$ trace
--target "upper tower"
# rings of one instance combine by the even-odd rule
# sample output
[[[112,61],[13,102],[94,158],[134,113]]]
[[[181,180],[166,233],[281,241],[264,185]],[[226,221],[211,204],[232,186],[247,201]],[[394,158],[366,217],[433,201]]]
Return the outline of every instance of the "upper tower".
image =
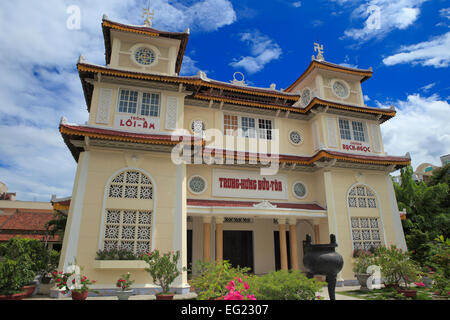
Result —
[[[182,33],[162,31],[151,28],[149,24],[142,26],[136,26],[121,24],[110,20],[104,14],[102,23],[105,45],[105,51],[106,63],[108,67],[143,73],[159,74],[163,75],[174,76],[179,74],[189,36],[189,29]]]

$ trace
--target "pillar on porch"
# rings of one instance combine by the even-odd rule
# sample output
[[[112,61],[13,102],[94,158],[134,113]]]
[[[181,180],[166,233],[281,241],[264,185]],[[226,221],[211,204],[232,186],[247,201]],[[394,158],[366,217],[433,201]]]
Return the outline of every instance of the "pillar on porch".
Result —
[[[290,244],[290,248],[291,266],[293,270],[297,270],[299,269],[298,260],[298,249],[297,245],[296,228],[296,223],[297,223],[296,219],[289,219],[289,230]]]
[[[210,255],[211,249],[211,217],[204,217],[203,220],[203,262],[209,262],[211,259]]]
[[[215,240],[216,252],[215,250],[216,261],[219,262],[223,260],[223,224],[224,218],[222,217],[217,217],[215,218],[216,226],[216,242]]]
[[[283,270],[287,270],[288,268],[287,250],[286,235],[286,219],[278,219],[279,229],[280,254],[281,268]]]

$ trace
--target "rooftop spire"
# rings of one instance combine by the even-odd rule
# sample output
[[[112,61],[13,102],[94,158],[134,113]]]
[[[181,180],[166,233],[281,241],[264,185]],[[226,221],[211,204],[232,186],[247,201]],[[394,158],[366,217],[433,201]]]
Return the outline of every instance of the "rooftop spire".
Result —
[[[146,18],[144,22],[144,25],[147,27],[152,27],[152,21],[154,18],[155,13],[154,10],[150,10],[150,0],[149,0],[146,8],[143,9],[143,13],[142,18]]]
[[[314,51],[317,52],[318,52],[317,55],[316,60],[320,61],[324,61],[325,60],[323,54],[323,45],[321,45],[318,43],[314,43]]]

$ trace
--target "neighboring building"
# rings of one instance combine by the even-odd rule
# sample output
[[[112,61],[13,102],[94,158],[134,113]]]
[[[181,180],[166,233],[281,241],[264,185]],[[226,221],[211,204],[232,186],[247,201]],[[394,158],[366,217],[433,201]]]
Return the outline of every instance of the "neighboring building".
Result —
[[[179,76],[189,34],[160,31],[150,27],[120,24],[104,17],[102,25],[106,50],[106,66],[91,64],[80,58],[77,66],[89,113],[87,124],[70,124],[63,117],[59,130],[78,165],[59,268],[65,270],[75,259],[88,277],[98,281],[96,289],[105,294],[114,294],[115,282],[124,271],[131,271],[136,281],[135,287],[141,294],[158,291],[140,264],[131,261],[101,263],[95,260],[97,250],[123,248],[139,253],[156,249],[163,251],[181,250],[181,267],[191,262],[228,259],[235,265],[248,266],[258,275],[278,269],[303,269],[302,242],[309,233],[317,243],[329,243],[330,234],[335,234],[339,246],[337,250],[344,258],[344,268],[338,277],[339,283],[353,284],[355,280],[352,270],[352,253],[354,249],[393,244],[406,250],[405,241],[390,173],[410,164],[409,156],[391,156],[384,152],[380,124],[397,115],[394,108],[385,109],[369,107],[364,104],[361,84],[372,76],[372,71],[344,67],[324,61],[321,51],[311,62],[304,73],[285,90],[247,86],[242,78],[229,83],[210,79],[202,72],[195,76]],[[171,159],[179,160],[173,150],[183,140],[187,151],[194,151],[195,157],[203,152],[205,160],[219,158],[226,149],[227,161],[223,164],[178,164]],[[279,156],[270,158],[264,148],[251,149],[259,144],[279,142]],[[187,273],[183,272],[172,288],[182,293],[188,291]],[[269,159],[280,168],[274,175],[261,174]],[[212,143],[209,136],[213,128],[218,129],[217,139]],[[201,142],[186,139],[187,134],[194,134]],[[185,160],[199,160],[185,154]]]
[[[48,235],[45,226],[47,222],[53,219],[53,210],[51,202],[42,202],[20,201],[15,200],[15,193],[8,193],[6,186],[0,182],[0,211],[0,242],[5,242],[14,237],[26,238],[40,240],[47,244],[49,249],[61,250],[62,240],[57,236],[53,237]]]
[[[420,182],[422,181],[427,182],[433,174],[433,173],[436,169],[440,169],[441,167],[433,165],[429,163],[421,163],[416,169],[414,173],[416,177],[415,181],[419,181]]]
[[[448,155],[441,156],[440,158],[442,166],[443,167],[448,164],[450,163],[450,154],[446,154]]]

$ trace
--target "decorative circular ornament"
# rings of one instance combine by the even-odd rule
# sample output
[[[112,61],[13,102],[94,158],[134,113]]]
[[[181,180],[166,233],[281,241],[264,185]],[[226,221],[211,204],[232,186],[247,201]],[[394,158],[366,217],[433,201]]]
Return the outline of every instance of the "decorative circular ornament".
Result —
[[[310,103],[311,99],[311,90],[308,88],[304,88],[303,91],[301,99],[304,106],[306,106]]]
[[[297,130],[292,130],[289,134],[289,138],[291,143],[295,145],[297,145],[301,144],[303,140],[302,141],[302,137],[300,133],[301,132],[295,131]]]
[[[191,128],[193,133],[196,134],[202,134],[206,129],[204,122],[201,120],[194,120],[192,123]]]
[[[154,52],[154,51],[149,48],[145,47],[140,47],[135,51],[134,56],[135,61],[139,64],[144,66],[148,66],[154,63],[156,56]]]
[[[349,89],[348,87],[344,82],[340,81],[334,81],[332,85],[333,91],[333,92],[337,97],[342,98],[347,98],[349,95]]]
[[[206,181],[203,177],[199,176],[192,176],[189,181],[188,185],[190,192],[195,194],[199,194],[203,193],[206,189],[207,183],[206,185]]]
[[[302,182],[299,181],[294,183],[292,188],[293,192],[293,193],[297,198],[301,199],[305,198],[307,194],[307,190],[306,185]]]

